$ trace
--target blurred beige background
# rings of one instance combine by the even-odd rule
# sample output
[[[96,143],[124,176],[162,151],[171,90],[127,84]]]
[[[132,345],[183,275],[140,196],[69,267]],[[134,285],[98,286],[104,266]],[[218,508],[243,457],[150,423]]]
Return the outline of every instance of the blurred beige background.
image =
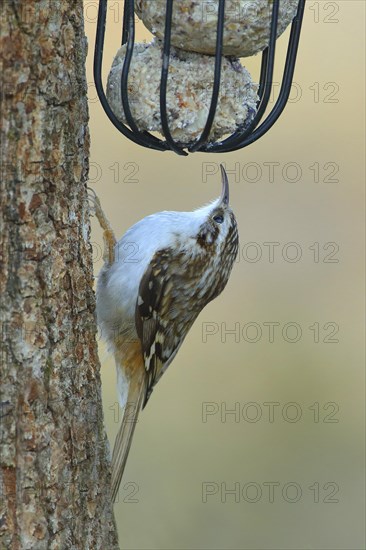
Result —
[[[164,209],[190,210],[216,197],[220,189],[218,162],[225,163],[231,182],[231,200],[240,228],[241,252],[226,291],[202,312],[169,370],[157,386],[147,408],[140,417],[116,508],[121,547],[130,549],[364,549],[364,339],[363,324],[364,284],[363,260],[364,196],[364,1],[313,2],[308,0],[290,104],[272,130],[261,140],[241,151],[224,155],[193,154],[187,158],[140,148],[121,136],[108,121],[97,99],[91,73],[98,2],[85,0],[86,28],[89,42],[88,70],[91,138],[91,184],[98,193],[117,235],[121,236],[129,226],[147,214]],[[100,343],[105,419],[111,442],[118,428],[114,361]],[[120,41],[123,2],[110,0],[104,66],[106,75]],[[100,268],[101,233],[96,222],[93,229],[96,277]],[[253,76],[258,75],[260,57],[244,60]],[[283,61],[288,32],[278,42],[278,63]],[[140,22],[136,25],[139,40],[148,37]]]

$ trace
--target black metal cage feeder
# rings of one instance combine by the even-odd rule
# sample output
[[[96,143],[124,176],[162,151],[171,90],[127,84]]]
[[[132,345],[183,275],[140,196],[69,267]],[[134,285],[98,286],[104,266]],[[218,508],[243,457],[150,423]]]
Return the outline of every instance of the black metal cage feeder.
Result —
[[[305,5],[305,0],[298,0],[297,12],[292,22],[290,35],[279,96],[272,110],[261,124],[259,125],[267,108],[272,89],[279,8],[280,0],[273,0],[269,44],[262,54],[258,94],[257,113],[247,128],[238,130],[225,139],[213,142],[207,142],[214,118],[219,96],[223,42],[225,0],[219,0],[216,41],[214,77],[210,107],[205,126],[199,138],[193,142],[184,144],[176,142],[170,133],[168,121],[166,99],[170,51],[173,0],[166,0],[165,32],[163,42],[163,55],[160,85],[160,112],[162,129],[165,141],[146,131],[140,131],[134,120],[129,106],[128,89],[128,76],[135,40],[135,13],[134,0],[125,0],[122,30],[122,45],[127,44],[121,79],[121,93],[123,109],[128,126],[121,122],[114,114],[108,102],[102,83],[102,65],[108,0],[99,0],[99,7],[94,60],[94,79],[98,95],[105,112],[115,127],[130,140],[144,147],[162,151],[171,150],[180,155],[188,155],[187,151],[219,153],[230,152],[243,148],[254,142],[266,133],[275,123],[283,111],[290,95]]]

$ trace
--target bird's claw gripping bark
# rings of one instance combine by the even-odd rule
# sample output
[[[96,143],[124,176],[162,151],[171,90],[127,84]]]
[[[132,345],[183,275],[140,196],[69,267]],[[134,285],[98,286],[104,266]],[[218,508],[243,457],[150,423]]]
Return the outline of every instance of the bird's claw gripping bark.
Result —
[[[91,214],[96,216],[103,231],[104,249],[103,258],[106,263],[110,265],[115,262],[115,251],[116,239],[113,231],[107,218],[102,209],[99,198],[96,193],[91,187],[87,187],[88,192],[87,194],[91,209]]]

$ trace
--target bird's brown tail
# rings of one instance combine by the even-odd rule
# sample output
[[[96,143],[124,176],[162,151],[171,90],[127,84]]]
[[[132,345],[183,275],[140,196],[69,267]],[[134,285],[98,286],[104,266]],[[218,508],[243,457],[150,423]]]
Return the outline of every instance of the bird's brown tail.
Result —
[[[128,393],[128,399],[124,411],[121,425],[116,438],[113,450],[111,468],[112,472],[111,479],[111,487],[112,501],[115,502],[123,474],[130,448],[139,413],[141,410],[145,397],[146,390],[144,377],[140,376],[138,380],[132,380]]]

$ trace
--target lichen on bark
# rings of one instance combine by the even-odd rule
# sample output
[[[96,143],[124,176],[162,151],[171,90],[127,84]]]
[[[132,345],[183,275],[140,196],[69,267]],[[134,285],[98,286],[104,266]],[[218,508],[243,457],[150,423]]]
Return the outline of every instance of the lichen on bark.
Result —
[[[86,41],[84,32],[82,0],[30,0],[24,1],[1,1],[1,41],[0,46],[2,83],[1,136],[1,245],[0,250],[1,320],[0,469],[0,547],[14,549],[118,549],[117,538],[109,492],[109,449],[103,423],[100,382],[100,368],[97,353],[91,246],[89,240],[89,210],[86,192],[88,169],[89,139],[85,73]]]

